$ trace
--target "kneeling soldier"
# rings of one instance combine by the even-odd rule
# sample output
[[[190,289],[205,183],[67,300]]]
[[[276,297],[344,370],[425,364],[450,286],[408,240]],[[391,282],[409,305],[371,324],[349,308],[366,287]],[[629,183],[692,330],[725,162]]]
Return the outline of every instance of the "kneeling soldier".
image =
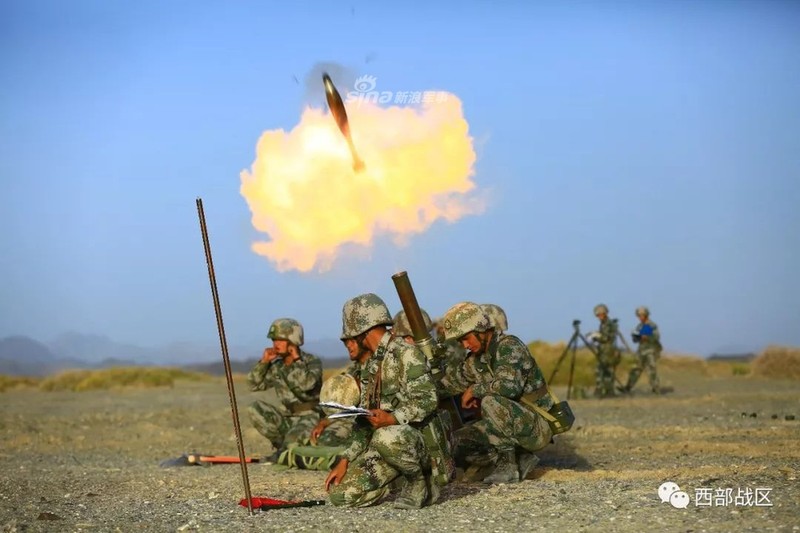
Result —
[[[550,443],[552,436],[550,425],[536,410],[547,411],[554,405],[541,370],[525,344],[515,336],[498,334],[481,307],[471,302],[464,302],[451,307],[442,319],[446,340],[458,340],[469,353],[461,368],[462,379],[469,384],[462,397],[462,405],[466,408],[480,406],[481,419],[456,431],[456,459],[471,464],[496,463],[495,471],[482,480],[488,483],[514,483],[524,479],[539,461],[533,453]]]
[[[370,416],[357,417],[350,445],[342,454],[342,458],[332,469],[326,480],[326,487],[332,504],[359,507],[374,504],[389,493],[389,484],[401,475],[405,480],[402,491],[395,503],[395,507],[405,509],[420,508],[436,501],[438,497],[438,485],[431,483],[429,454],[420,429],[435,412],[437,401],[436,389],[423,354],[415,347],[392,335],[388,328],[393,321],[386,305],[377,295],[368,293],[347,301],[343,308],[343,331],[341,336],[351,360],[359,362],[360,407],[370,410]]]

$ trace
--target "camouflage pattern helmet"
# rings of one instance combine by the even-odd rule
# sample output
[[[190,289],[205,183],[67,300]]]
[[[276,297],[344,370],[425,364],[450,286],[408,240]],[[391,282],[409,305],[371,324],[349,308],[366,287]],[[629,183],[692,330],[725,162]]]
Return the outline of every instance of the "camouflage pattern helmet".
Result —
[[[304,333],[302,325],[296,319],[286,318],[280,318],[271,323],[267,337],[272,340],[286,340],[297,346],[302,346],[304,342]]]
[[[599,316],[600,314],[604,314],[608,315],[609,311],[607,306],[606,305],[601,303],[595,306],[593,311],[595,316]]]
[[[413,336],[409,321],[404,310],[402,310],[395,315],[394,320],[393,331],[395,335],[400,337]],[[426,311],[420,308],[425,328],[429,333],[433,326],[430,317]]]
[[[387,326],[393,326],[393,321],[391,315],[384,301],[378,296],[372,293],[366,293],[346,301],[343,307],[342,318],[342,329],[341,340],[344,340],[355,337],[363,333],[376,326],[382,325]]]
[[[494,304],[482,304],[481,307],[489,319],[492,326],[501,331],[507,331],[508,327],[507,317],[506,314],[502,308]]]
[[[453,306],[447,311],[442,319],[446,341],[456,340],[471,332],[483,332],[493,327],[488,317],[480,306],[471,302],[462,302]]]
[[[321,402],[333,402],[348,406],[354,406],[359,404],[360,400],[360,394],[357,382],[353,376],[345,373],[342,373],[331,377],[324,381],[321,388],[319,398]],[[323,407],[323,411],[328,415],[338,411],[331,408]]]
[[[649,316],[650,313],[648,308],[644,306],[641,306],[637,308],[635,312],[637,317],[646,316],[650,317]]]

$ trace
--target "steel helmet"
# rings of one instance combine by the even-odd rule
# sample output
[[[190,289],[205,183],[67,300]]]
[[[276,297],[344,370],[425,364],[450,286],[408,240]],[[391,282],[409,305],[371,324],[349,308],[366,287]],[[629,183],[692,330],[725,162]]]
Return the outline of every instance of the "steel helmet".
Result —
[[[331,377],[324,381],[321,388],[319,398],[321,402],[333,402],[347,406],[357,406],[360,401],[360,392],[355,378],[349,374],[343,373]],[[323,411],[328,415],[338,411],[331,408],[323,407]]]
[[[492,327],[491,323],[488,317],[480,306],[471,302],[461,302],[450,308],[445,314],[443,318],[443,323],[445,335],[445,340],[456,340],[469,333],[474,331],[481,332],[488,330]]]
[[[494,304],[482,304],[481,307],[489,319],[491,325],[500,331],[507,331],[508,327],[508,323],[506,314],[502,308]]]
[[[601,303],[595,306],[593,311],[595,316],[599,316],[602,313],[608,315],[609,311],[607,306],[606,305]]]
[[[400,337],[413,336],[413,332],[411,330],[410,324],[404,309],[395,315],[394,320],[393,331],[395,335]],[[425,329],[428,333],[432,328],[432,322],[427,312],[420,308],[423,319]]]
[[[393,320],[385,303],[380,297],[372,293],[365,293],[349,300],[344,304],[342,314],[342,329],[341,340],[355,337],[378,325],[393,326]]]
[[[304,333],[302,325],[296,319],[286,318],[280,318],[272,322],[267,335],[269,339],[276,340],[286,340],[297,346],[302,346],[304,342]]]

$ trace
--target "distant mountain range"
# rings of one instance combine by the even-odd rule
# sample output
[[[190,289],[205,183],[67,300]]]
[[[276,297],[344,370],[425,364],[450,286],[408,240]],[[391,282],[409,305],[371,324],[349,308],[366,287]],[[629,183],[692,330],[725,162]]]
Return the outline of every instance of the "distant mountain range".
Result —
[[[216,374],[224,374],[220,348],[218,344],[206,344],[187,342],[178,342],[155,348],[148,348],[136,345],[116,342],[105,336],[70,332],[58,336],[49,343],[44,343],[25,336],[11,336],[0,339],[0,374],[12,375],[41,376],[68,369],[101,368],[116,366],[178,366]],[[261,354],[266,345],[229,345],[228,350],[232,368],[236,371],[249,370]],[[341,342],[332,338],[305,342],[303,349],[321,357],[326,362],[346,360],[346,352]]]

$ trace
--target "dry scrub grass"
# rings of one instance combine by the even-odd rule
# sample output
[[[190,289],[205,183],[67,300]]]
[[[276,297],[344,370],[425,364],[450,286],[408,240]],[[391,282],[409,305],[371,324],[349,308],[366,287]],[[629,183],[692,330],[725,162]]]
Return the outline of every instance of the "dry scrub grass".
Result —
[[[753,375],[761,377],[770,378],[787,379],[800,380],[800,348],[780,346],[769,346],[755,359],[752,365],[752,369]]]
[[[209,375],[196,372],[190,372],[175,368],[131,367],[119,367],[100,370],[76,370],[63,372],[43,380],[39,385],[40,389],[46,391],[74,391],[105,390],[121,388],[173,387],[175,380],[208,381],[215,379]]]
[[[0,375],[0,392],[4,392],[7,390],[36,387],[40,381],[37,379],[28,377],[12,376]]]

